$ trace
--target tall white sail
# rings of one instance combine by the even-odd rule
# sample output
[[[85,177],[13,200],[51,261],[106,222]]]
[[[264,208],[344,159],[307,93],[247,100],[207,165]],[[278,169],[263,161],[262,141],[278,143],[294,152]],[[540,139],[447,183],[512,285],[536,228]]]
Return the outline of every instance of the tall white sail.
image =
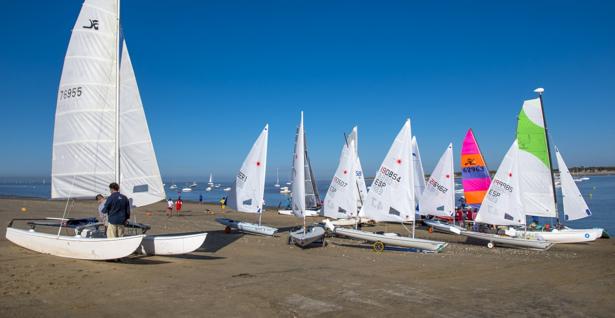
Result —
[[[419,207],[420,207],[422,195],[425,189],[425,176],[418,144],[415,135],[412,138],[412,156],[414,172],[414,189],[415,199]]]
[[[364,202],[360,215],[378,221],[385,221],[398,222],[413,221],[415,217],[415,206],[414,187],[413,164],[411,159],[411,129],[410,120],[408,119],[398,134],[379,169]]]
[[[243,163],[239,172],[236,177],[227,201],[229,208],[242,212],[251,213],[261,213],[264,200],[264,194],[266,170],[268,139],[268,125],[266,125],[255,142]]]
[[[559,151],[556,147],[555,149],[557,162],[560,174],[561,190],[562,190],[564,215],[566,221],[581,219],[592,215],[592,214],[585,200],[580,192]]]
[[[298,217],[305,217],[306,202],[305,197],[306,190],[305,189],[305,152],[304,141],[305,143],[304,135],[303,112],[301,112],[300,124],[297,133],[295,145],[293,164],[292,182],[291,189],[291,197],[293,214],[294,214]]]
[[[450,143],[438,162],[429,178],[419,204],[419,212],[423,215],[430,215],[448,217],[453,216],[455,207],[454,179],[453,154],[453,148],[452,143]]]
[[[344,144],[340,157],[338,166],[330,186],[325,197],[323,213],[327,217],[342,219],[356,217],[358,212],[357,197],[358,193],[357,188],[357,184],[355,172],[356,154],[354,140],[350,139],[347,144]]]
[[[523,168],[520,172],[519,182],[523,190],[521,196],[523,204],[523,210],[526,215],[530,215],[548,217],[556,217],[557,213],[556,210],[551,171],[551,166],[544,120],[541,103],[539,98],[536,99],[526,100],[518,117],[517,132],[517,137],[519,149],[519,165]]]
[[[356,158],[354,170],[355,172],[357,186],[354,187],[357,193],[357,198],[359,206],[360,207],[367,194],[367,189],[360,159],[358,152],[358,129],[356,125],[352,130],[348,137],[348,142],[353,141],[355,146],[355,158]]]
[[[118,17],[118,1],[105,1],[85,0],[73,29],[65,58],[58,94],[54,131],[52,163],[52,179],[51,198],[84,197],[92,197],[99,193],[107,193],[109,183],[115,181],[115,163],[116,145],[115,141],[116,93],[116,71],[119,54],[117,29]]]
[[[520,172],[519,151],[517,140],[515,140],[509,149],[501,163],[490,185],[488,192],[483,201],[475,220],[477,222],[498,225],[526,225],[525,216],[521,199],[520,178]]]
[[[306,135],[304,129],[303,134],[304,162],[304,179],[305,187],[304,185],[305,193],[305,209],[318,209],[321,205],[321,201],[314,174],[312,169],[310,160],[308,155]]]
[[[136,79],[127,47],[124,40],[120,68],[120,134],[119,138],[120,146],[120,182],[122,192],[131,199],[134,206],[143,206],[157,202],[165,198],[165,193],[157,161]]]

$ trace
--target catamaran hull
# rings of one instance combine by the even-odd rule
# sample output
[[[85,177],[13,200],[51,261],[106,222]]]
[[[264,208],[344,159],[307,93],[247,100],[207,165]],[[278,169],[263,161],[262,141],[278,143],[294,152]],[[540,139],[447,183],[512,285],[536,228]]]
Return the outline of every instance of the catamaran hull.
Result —
[[[490,248],[496,245],[517,248],[521,248],[539,250],[544,251],[549,249],[554,243],[543,240],[531,239],[518,238],[487,233],[483,233],[464,230],[460,234],[465,236],[470,237],[481,240],[487,241]]]
[[[25,230],[8,227],[6,234],[6,238],[15,244],[20,246],[40,253],[52,255],[60,257],[87,260],[111,260],[126,257],[132,254],[140,245],[146,235],[140,235],[116,238],[85,238],[78,236],[61,236],[38,232],[31,230]]]
[[[193,252],[202,246],[208,233],[203,232],[199,233],[180,235],[173,234],[151,235],[146,235],[141,244],[137,250],[138,253],[148,255],[178,255],[187,254]]]
[[[399,236],[388,235],[351,229],[339,228],[335,228],[334,233],[348,237],[373,242],[381,242],[386,245],[390,245],[431,251],[436,252],[442,251],[449,244],[445,242],[435,241]]]
[[[278,230],[277,228],[245,222],[241,222],[234,220],[226,218],[216,218],[216,221],[221,224],[238,230],[243,232],[262,235],[273,236]]]
[[[305,214],[306,217],[313,217],[320,216],[320,209],[318,210],[305,210],[304,214]],[[292,210],[278,210],[278,213],[282,215],[294,215]]]
[[[465,230],[464,228],[457,225],[451,225],[451,224],[433,220],[423,220],[423,223],[432,228],[435,230],[446,233],[453,234],[458,234],[451,228],[453,228],[459,231]]]
[[[580,229],[575,229],[566,227],[565,228],[558,231],[563,232],[569,232],[567,231],[575,232],[577,231],[588,232],[597,239],[602,238],[608,238],[608,234],[604,235],[606,233],[603,228]]]
[[[296,231],[289,232],[289,243],[293,243],[301,247],[305,247],[309,245],[318,241],[322,241],[324,247],[324,240],[325,230],[321,227],[311,227],[306,231],[302,228]]]

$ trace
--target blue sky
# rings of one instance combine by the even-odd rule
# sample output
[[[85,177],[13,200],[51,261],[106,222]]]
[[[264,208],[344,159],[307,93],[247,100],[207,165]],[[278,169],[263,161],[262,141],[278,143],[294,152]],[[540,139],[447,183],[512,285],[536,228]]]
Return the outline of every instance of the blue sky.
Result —
[[[515,136],[516,115],[525,99],[533,97],[534,87],[545,86],[545,105],[552,138],[570,165],[615,165],[615,18],[614,1],[518,1],[507,3],[496,1],[176,1],[170,2],[125,0],[122,5],[123,27],[142,95],[154,144],[163,176],[206,176],[211,171],[222,178],[234,175],[265,122],[270,124],[269,163],[270,177],[278,166],[283,177],[290,173],[294,133],[300,110],[304,110],[309,149],[318,179],[330,179],[337,163],[344,133],[359,125],[359,149],[366,175],[373,175],[405,118],[410,117],[420,145],[426,172],[431,170],[449,142],[453,141],[457,160],[460,144],[466,130],[473,127],[490,168],[495,169]],[[4,2],[0,15],[0,35],[4,44],[0,53],[0,101],[3,112],[0,176],[49,175],[56,95],[63,59],[71,31],[82,1],[21,1]]]

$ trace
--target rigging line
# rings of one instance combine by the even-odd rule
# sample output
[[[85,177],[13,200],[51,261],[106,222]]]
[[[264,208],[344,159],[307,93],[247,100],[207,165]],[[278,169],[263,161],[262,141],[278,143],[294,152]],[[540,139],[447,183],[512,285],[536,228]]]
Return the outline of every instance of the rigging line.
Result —
[[[76,175],[73,175],[73,179],[71,185],[71,186],[65,207],[62,217],[63,221],[60,223],[60,227],[58,229],[57,237],[59,238],[62,228],[64,224],[64,219],[66,219],[68,209],[70,201],[70,199],[72,196],[73,191],[76,178]]]

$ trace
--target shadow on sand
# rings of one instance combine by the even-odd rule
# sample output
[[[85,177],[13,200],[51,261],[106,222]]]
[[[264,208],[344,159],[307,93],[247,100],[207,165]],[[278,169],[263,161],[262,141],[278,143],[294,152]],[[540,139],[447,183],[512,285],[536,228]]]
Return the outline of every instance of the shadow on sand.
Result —
[[[218,230],[214,231],[209,231],[206,239],[204,243],[196,252],[203,252],[214,253],[241,238],[245,234],[238,232],[232,232],[227,234],[224,230]]]

